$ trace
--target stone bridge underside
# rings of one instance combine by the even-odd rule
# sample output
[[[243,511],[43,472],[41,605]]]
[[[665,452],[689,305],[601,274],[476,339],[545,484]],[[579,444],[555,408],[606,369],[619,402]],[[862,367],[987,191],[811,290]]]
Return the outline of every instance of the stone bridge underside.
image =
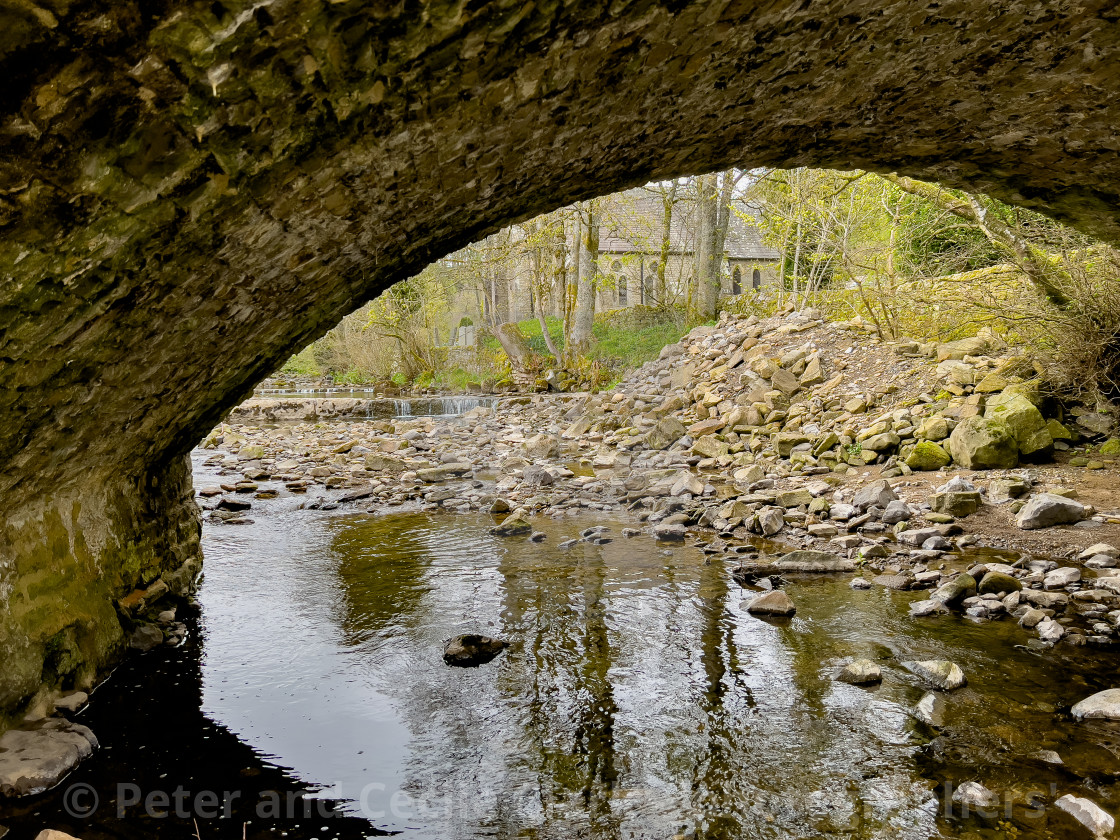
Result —
[[[88,684],[122,649],[121,595],[162,580],[180,591],[199,563],[198,527],[184,455],[256,381],[378,291],[499,226],[570,202],[656,178],[744,164],[826,166],[900,172],[991,193],[1120,242],[1119,16],[1109,2],[809,0],[613,0],[442,0],[438,2],[317,0],[142,0],[10,0],[0,6],[0,650],[0,709],[12,712],[47,685]]]

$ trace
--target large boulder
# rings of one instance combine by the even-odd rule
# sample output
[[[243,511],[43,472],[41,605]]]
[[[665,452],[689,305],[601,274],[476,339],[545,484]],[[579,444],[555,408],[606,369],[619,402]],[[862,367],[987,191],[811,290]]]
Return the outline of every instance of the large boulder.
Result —
[[[1044,493],[1032,497],[1024,506],[1019,513],[1016,524],[1021,529],[1030,530],[1080,522],[1090,516],[1090,509],[1076,500],[1054,494]]]
[[[921,471],[935,471],[951,464],[951,457],[939,444],[929,440],[921,440],[914,447],[905,460],[906,465],[912,470]]]
[[[540,433],[525,440],[522,444],[522,449],[525,457],[536,460],[541,459],[553,458],[559,455],[559,441],[555,436],[544,433]]]
[[[975,416],[963,419],[953,431],[949,439],[949,450],[954,461],[964,468],[976,470],[1014,468],[1018,463],[1018,444],[1012,431],[1001,421]]]
[[[53,787],[82,761],[90,756],[98,746],[97,739],[87,727],[54,717],[28,730],[9,730],[0,737],[0,796],[24,796],[39,793]]]
[[[988,400],[984,418],[1001,422],[1009,428],[1014,436],[1022,459],[1039,459],[1048,458],[1053,452],[1054,441],[1049,431],[1047,424],[1040,411],[1032,401],[1014,389],[1010,388]]]

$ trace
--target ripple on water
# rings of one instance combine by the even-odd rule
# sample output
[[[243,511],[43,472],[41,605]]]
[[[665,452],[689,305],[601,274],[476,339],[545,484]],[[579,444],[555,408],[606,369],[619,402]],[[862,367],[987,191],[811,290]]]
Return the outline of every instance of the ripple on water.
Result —
[[[200,595],[205,629],[204,706],[207,713],[308,782],[330,785],[353,809],[385,811],[373,822],[418,837],[667,837],[692,831],[709,838],[819,836],[914,838],[962,836],[977,826],[944,816],[941,785],[975,778],[995,790],[1074,792],[1087,777],[1105,808],[1117,805],[1115,729],[1072,724],[1059,710],[1117,679],[1111,656],[1065,648],[1042,656],[1021,648],[1026,635],[1010,621],[980,626],[956,617],[913,621],[905,605],[918,594],[848,589],[846,578],[790,581],[798,612],[792,620],[763,621],[748,615],[722,561],[685,546],[666,554],[645,537],[561,551],[555,545],[590,524],[627,525],[601,517],[540,522],[545,544],[491,537],[488,516],[403,513],[377,517],[295,513],[280,500],[254,511],[254,525],[206,528],[207,576]],[[966,671],[970,685],[947,696],[946,726],[939,734],[916,722],[911,711],[926,689],[900,664],[901,660],[951,658]],[[440,659],[444,639],[469,630],[499,635],[513,643],[494,663],[478,669],[450,669]],[[883,685],[863,689],[832,680],[842,663],[853,657],[871,658],[883,667]],[[1068,767],[1061,771],[1036,760],[1043,747],[1061,753]]]

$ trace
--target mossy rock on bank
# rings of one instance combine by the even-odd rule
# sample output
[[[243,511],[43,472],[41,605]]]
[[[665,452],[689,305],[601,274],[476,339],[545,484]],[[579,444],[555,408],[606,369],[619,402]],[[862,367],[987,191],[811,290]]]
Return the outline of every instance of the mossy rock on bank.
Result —
[[[949,440],[949,451],[954,461],[964,468],[976,470],[1014,468],[1019,463],[1019,448],[1013,433],[1003,421],[974,416],[962,420],[954,430]]]
[[[1020,388],[1008,389],[990,400],[985,411],[985,419],[1002,422],[1010,430],[1018,446],[1020,458],[1032,460],[1045,459],[1052,454],[1054,441],[1048,429],[1047,424],[1040,411],[1027,395],[1023,394]]]
[[[917,443],[905,461],[906,465],[912,470],[925,471],[935,471],[949,465],[952,459],[942,446],[932,441],[922,440]]]

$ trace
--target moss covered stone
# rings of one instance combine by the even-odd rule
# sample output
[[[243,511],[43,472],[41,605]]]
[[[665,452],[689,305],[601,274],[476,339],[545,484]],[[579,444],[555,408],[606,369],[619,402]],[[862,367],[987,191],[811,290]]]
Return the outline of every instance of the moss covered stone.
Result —
[[[937,443],[928,440],[918,441],[904,462],[913,470],[926,471],[934,471],[949,465],[952,459],[948,453]]]

